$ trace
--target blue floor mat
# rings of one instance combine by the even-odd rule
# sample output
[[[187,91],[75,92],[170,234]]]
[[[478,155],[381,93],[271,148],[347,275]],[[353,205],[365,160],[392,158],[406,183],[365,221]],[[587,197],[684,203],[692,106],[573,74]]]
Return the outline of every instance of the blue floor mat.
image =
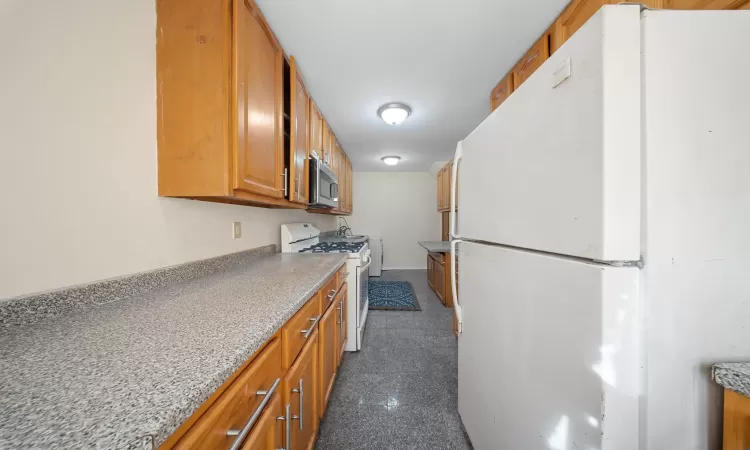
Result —
[[[417,311],[421,310],[412,286],[408,281],[399,281],[369,280],[368,285],[369,309],[374,310],[412,310]]]

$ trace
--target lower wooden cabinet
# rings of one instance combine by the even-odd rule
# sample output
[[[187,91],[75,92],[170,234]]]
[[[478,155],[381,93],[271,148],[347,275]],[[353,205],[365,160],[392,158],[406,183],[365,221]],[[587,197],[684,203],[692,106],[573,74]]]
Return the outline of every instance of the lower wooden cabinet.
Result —
[[[283,448],[284,430],[285,423],[278,418],[284,416],[284,409],[282,406],[281,396],[276,392],[271,398],[271,400],[242,446],[241,450],[276,450]]]
[[[328,403],[335,379],[337,367],[338,354],[337,331],[337,324],[338,312],[336,307],[331,303],[319,322],[320,341],[319,358],[320,368],[319,393],[320,391],[319,408],[321,418]]]
[[[276,392],[282,375],[281,356],[281,344],[279,339],[273,339],[260,353],[256,358],[232,383],[190,429],[174,448],[184,449],[202,448],[221,449],[229,449],[238,438],[237,433],[247,426],[255,412],[263,409],[263,400],[268,395],[272,396]]]
[[[427,268],[427,278],[428,284],[445,306],[448,307],[453,307],[453,299],[451,283],[451,263],[449,253],[428,253]]]
[[[340,289],[336,299],[336,303],[335,305],[337,318],[336,319],[337,326],[336,329],[336,341],[338,348],[336,364],[337,368],[340,365],[343,358],[347,337],[346,318],[347,311],[346,310],[346,302],[348,287],[345,283]]]
[[[435,292],[441,301],[445,304],[445,269],[444,265],[440,263],[436,263],[434,266],[435,278]]]
[[[429,253],[427,256],[427,279],[429,287],[434,290],[434,261]]]
[[[723,450],[745,450],[750,448],[750,398],[741,394],[725,388],[724,393],[723,434]]]
[[[333,386],[346,341],[346,301],[347,297],[346,268],[345,264],[270,339],[161,445],[160,449],[221,449],[240,448],[244,450],[313,450],[320,419],[324,414]],[[323,293],[332,294],[330,299]]]
[[[313,448],[316,437],[319,420],[316,390],[318,372],[317,368],[319,333],[316,329],[311,335],[297,359],[287,372],[282,384],[282,396],[285,406],[289,404],[291,421],[285,425],[291,428],[285,435],[290,437],[290,449],[304,449]]]

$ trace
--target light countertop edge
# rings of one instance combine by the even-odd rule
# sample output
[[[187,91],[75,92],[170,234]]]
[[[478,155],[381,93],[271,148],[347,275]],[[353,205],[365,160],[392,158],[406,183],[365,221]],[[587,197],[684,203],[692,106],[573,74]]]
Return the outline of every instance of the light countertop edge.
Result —
[[[450,241],[418,241],[418,244],[430,252],[442,253],[446,253],[450,252]]]
[[[727,388],[744,395],[750,397],[750,362],[739,362],[737,363],[719,363],[714,365],[712,369],[713,377],[716,382],[723,387]]]

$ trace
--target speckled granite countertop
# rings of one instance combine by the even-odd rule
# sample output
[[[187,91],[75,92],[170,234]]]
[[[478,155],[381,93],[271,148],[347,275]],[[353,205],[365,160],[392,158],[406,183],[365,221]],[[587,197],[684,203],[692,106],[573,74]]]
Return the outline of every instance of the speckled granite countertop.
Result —
[[[430,252],[445,253],[449,253],[451,249],[450,248],[450,241],[419,241],[418,244]]]
[[[123,448],[150,441],[157,447],[185,420],[278,329],[299,309],[346,260],[345,254],[273,254],[251,262],[123,300],[74,311],[29,325],[0,328],[0,448]]]
[[[744,395],[750,397],[750,363],[746,362],[742,363],[721,363],[713,365],[713,378],[719,385]]]

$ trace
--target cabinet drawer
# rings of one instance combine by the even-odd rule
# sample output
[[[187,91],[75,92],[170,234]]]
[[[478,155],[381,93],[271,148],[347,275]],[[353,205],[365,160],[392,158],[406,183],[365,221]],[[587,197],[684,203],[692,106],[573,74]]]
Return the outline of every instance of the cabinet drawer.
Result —
[[[283,367],[288,369],[294,361],[305,343],[313,333],[318,320],[320,318],[319,309],[319,293],[314,296],[286,323],[282,329],[282,343]]]
[[[321,301],[320,302],[321,306],[318,314],[323,314],[329,307],[333,302],[336,295],[339,290],[339,284],[338,279],[339,277],[338,272],[328,280],[320,290]],[[345,269],[345,265],[343,269]]]
[[[349,273],[347,268],[347,264],[345,263],[339,270],[337,273],[337,288],[336,286],[337,291],[340,291],[343,284],[346,283],[347,278]],[[329,293],[325,295],[329,295],[331,293]]]
[[[281,344],[278,339],[273,339],[248,367],[235,380],[177,444],[175,448],[185,449],[196,448],[229,449],[238,437],[226,435],[229,430],[242,430],[249,421],[255,411],[259,409],[265,397],[280,390],[279,385],[282,374],[281,358],[282,360]],[[269,394],[258,394],[258,391],[265,391]],[[276,389],[272,389],[275,384]]]
[[[523,82],[529,78],[549,57],[550,53],[549,42],[549,34],[545,33],[522,58],[512,71],[514,90],[517,90]]]

